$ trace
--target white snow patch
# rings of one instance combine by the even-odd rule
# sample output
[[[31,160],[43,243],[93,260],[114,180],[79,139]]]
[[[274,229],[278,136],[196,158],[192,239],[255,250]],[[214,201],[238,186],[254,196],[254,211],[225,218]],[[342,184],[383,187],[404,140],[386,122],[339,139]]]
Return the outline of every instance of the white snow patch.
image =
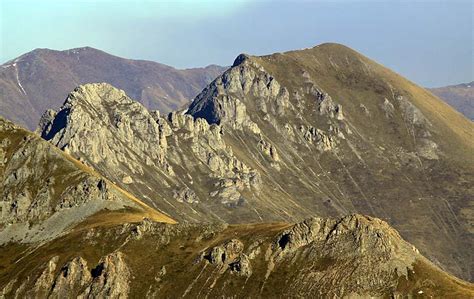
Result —
[[[14,64],[13,62],[13,65],[15,68],[17,82],[21,92],[25,95],[27,95],[27,94],[22,85],[20,81],[18,69],[15,62]]]

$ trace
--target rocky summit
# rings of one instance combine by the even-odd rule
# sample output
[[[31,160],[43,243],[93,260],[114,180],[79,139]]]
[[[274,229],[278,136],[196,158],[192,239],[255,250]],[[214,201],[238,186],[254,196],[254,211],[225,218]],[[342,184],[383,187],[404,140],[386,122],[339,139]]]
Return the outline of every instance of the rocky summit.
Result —
[[[432,296],[473,297],[473,285],[452,276],[473,281],[474,212],[472,183],[474,179],[474,125],[432,94],[349,48],[336,44],[323,44],[310,49],[262,56],[239,55],[230,68],[204,88],[186,108],[166,114],[151,110],[108,83],[84,84],[73,90],[59,109],[45,111],[35,135],[4,121],[3,164],[3,196],[2,214],[5,230],[0,232],[2,264],[0,271],[0,290],[4,296],[57,298],[66,296],[103,298],[138,297],[375,297]]]

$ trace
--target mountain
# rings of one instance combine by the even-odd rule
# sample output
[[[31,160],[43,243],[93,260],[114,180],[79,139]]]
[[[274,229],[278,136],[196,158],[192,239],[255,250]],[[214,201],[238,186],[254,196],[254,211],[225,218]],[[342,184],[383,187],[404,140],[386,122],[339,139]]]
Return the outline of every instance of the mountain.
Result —
[[[179,108],[199,93],[207,85],[227,68],[214,65],[202,68],[178,70],[166,65],[150,61],[126,59],[111,55],[99,50],[87,47],[61,51],[57,51],[46,49],[36,49],[2,65],[0,69],[0,114],[9,119],[30,129],[34,130],[42,113],[48,109],[57,109],[71,90],[81,84],[99,82],[107,82],[119,88],[124,89],[127,93],[150,109],[157,109],[163,112],[167,112]]]
[[[179,222],[192,223],[219,221],[235,224],[254,222],[298,222],[313,216],[338,218],[351,213],[359,213],[381,218],[398,230],[402,236],[443,269],[467,280],[473,280],[474,207],[472,183],[474,179],[474,125],[432,94],[375,62],[344,46],[336,44],[323,44],[310,49],[258,57],[241,54],[235,61],[232,67],[207,86],[184,112],[173,112],[166,116],[146,108],[109,84],[89,84],[76,88],[57,111],[49,110],[41,119],[39,134],[48,141],[97,171],[120,187]]]
[[[458,111],[464,115],[469,119],[474,121],[474,80],[473,82],[456,85],[449,86],[429,89],[432,93],[444,100]]]
[[[1,294],[8,297],[54,298],[77,297],[106,298],[131,298],[180,297],[184,298],[219,297],[302,297],[306,298],[325,297],[433,297],[473,298],[474,289],[472,285],[443,272],[418,253],[417,249],[402,239],[397,232],[385,222],[375,218],[359,215],[349,215],[342,218],[311,218],[296,224],[279,223],[239,225],[230,226],[223,224],[194,225],[189,224],[167,225],[145,220],[137,223],[112,226],[97,226],[89,230],[86,225],[78,226],[73,233],[31,249],[26,256],[13,244],[8,245],[0,273]]]
[[[58,150],[35,135],[0,118],[2,198],[0,245],[0,296],[46,298],[83,297],[103,298],[232,296],[244,294],[254,297],[266,297],[280,294],[286,297],[344,296],[454,296],[458,298],[471,298],[474,293],[473,285],[458,279],[442,271],[421,255],[415,247],[403,240],[397,232],[382,220],[355,214],[336,219],[312,217],[298,224],[284,223],[270,223],[229,225],[224,223],[174,224],[173,220],[146,205],[67,154]]]
[[[104,217],[110,217],[115,214],[118,221],[138,221],[144,218],[150,218],[156,221],[175,223],[172,219],[149,207],[137,198],[116,186],[112,183],[81,163],[30,132],[16,126],[0,117],[0,177],[1,183],[0,196],[0,246],[14,241],[24,243],[42,242],[56,238],[70,231],[74,226],[90,216],[100,214]]]

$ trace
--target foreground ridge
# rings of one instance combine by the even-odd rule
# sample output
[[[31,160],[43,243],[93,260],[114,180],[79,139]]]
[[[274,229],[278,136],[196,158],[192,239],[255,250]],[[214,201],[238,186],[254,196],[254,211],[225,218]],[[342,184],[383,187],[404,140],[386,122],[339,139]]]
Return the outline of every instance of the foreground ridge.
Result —
[[[112,227],[97,227],[91,230],[80,230],[37,248],[17,263],[8,264],[0,273],[0,282],[5,296],[74,297],[81,295],[99,298],[138,297],[184,297],[193,298],[223,296],[267,297],[362,296],[381,297],[415,295],[468,298],[474,295],[473,285],[457,279],[443,272],[419,254],[416,248],[403,240],[395,230],[379,219],[355,214],[336,219],[330,218],[311,218],[294,225],[281,223],[229,225],[219,224],[180,224],[171,226],[145,220],[139,223],[119,225]],[[6,248],[12,253],[16,246],[12,245]],[[142,253],[146,247],[147,254]],[[12,261],[16,259],[13,253]]]

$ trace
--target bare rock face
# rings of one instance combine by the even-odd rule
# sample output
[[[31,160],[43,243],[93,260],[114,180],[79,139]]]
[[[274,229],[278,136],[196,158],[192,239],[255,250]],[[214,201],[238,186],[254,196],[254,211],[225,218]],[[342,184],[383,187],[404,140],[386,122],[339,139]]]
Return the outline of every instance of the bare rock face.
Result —
[[[86,286],[90,284],[92,279],[90,271],[85,260],[81,257],[76,257],[70,261],[65,264],[61,269],[50,289],[50,298],[62,298],[70,296],[77,296],[81,294],[86,287]]]
[[[182,202],[191,203],[198,203],[198,199],[196,195],[192,190],[188,188],[185,188],[174,192],[174,197],[177,201]]]
[[[97,267],[92,270],[92,275],[93,277],[92,282],[85,292],[86,297],[99,298],[128,298],[129,287],[130,271],[124,260],[124,255],[120,252],[116,252],[111,254],[110,254],[103,258]]]
[[[402,116],[406,124],[410,134],[413,138],[415,145],[417,154],[422,157],[428,160],[438,160],[440,151],[437,144],[431,139],[432,135],[430,132],[432,125],[419,109],[415,106],[403,96],[398,96],[397,99],[398,102],[402,111]]]
[[[235,129],[241,130],[245,128],[252,134],[268,134],[268,131],[262,133],[261,128],[269,125],[280,134],[292,141],[302,143],[316,143],[318,150],[322,152],[334,150],[340,138],[344,138],[340,123],[344,118],[341,104],[336,104],[329,95],[316,86],[307,72],[303,72],[304,86],[294,92],[292,100],[287,88],[283,86],[254,59],[246,55],[241,55],[236,59],[234,66],[213,82],[194,100],[187,111],[191,116],[204,118],[210,123],[215,123]],[[308,105],[305,101],[305,97],[311,97],[320,116],[329,119],[330,126],[336,133],[311,126],[302,117],[306,110]],[[264,154],[270,155],[273,160],[280,160],[275,148],[266,140],[260,140],[258,146]],[[296,139],[295,132],[300,132],[300,138]],[[296,122],[288,122],[288,119],[296,119]],[[275,162],[270,165],[276,166]]]
[[[96,267],[92,269],[88,268],[87,261],[81,257],[74,258],[63,265],[62,267],[58,265],[59,257],[55,256],[47,263],[39,277],[34,282],[34,288],[29,290],[21,287],[16,290],[16,296],[23,296],[39,298],[63,298],[67,297],[90,298],[128,298],[129,289],[130,271],[124,260],[124,255],[119,251],[104,256]],[[26,285],[29,281],[25,281],[22,285]],[[13,280],[12,284],[16,283]]]
[[[261,141],[260,139],[259,146],[260,150],[266,155],[270,157],[273,161],[277,162],[280,160],[276,147],[274,146],[270,143],[262,139]]]
[[[395,108],[393,104],[386,98],[385,97],[382,106],[383,111],[384,109],[385,115],[388,118],[392,117],[395,110]]]
[[[57,146],[69,152],[87,152],[92,163],[97,164],[102,163],[107,168],[120,171],[119,166],[121,162],[127,159],[130,172],[135,173],[144,173],[143,166],[135,159],[135,155],[147,156],[147,165],[163,165],[166,147],[160,144],[163,133],[159,126],[149,113],[143,106],[127,97],[123,91],[113,88],[106,84],[91,84],[76,88],[70,95],[55,118],[47,122],[52,112],[47,112],[40,123],[42,127],[40,131],[43,138],[50,141]],[[151,147],[152,142],[145,142],[151,138],[156,145]],[[122,144],[115,144],[118,139]]]
[[[260,66],[244,55],[237,58],[232,68],[219,77],[213,82],[199,95],[196,98],[190,106],[187,112],[197,118],[204,118],[210,123],[225,123],[236,129],[241,129],[245,128],[255,134],[260,133],[260,129],[256,123],[252,121],[247,111],[247,107],[242,100],[243,97],[250,96],[258,97],[255,104],[261,112],[283,115],[290,105],[288,90],[280,85],[277,81]]]
[[[59,258],[58,256],[55,256],[48,262],[45,268],[37,280],[36,279],[34,291],[36,293],[42,294],[47,296],[49,291],[50,286],[53,284],[55,271],[57,267],[57,263]]]
[[[299,129],[300,133],[307,142],[311,144],[315,144],[317,149],[322,152],[334,150],[336,146],[339,141],[336,136],[327,135],[321,130],[311,126],[307,127],[301,125]]]
[[[86,262],[82,257],[75,258],[61,267],[58,265],[59,257],[55,255],[47,264],[40,276],[36,280],[34,284],[34,288],[30,290],[17,289],[16,296],[22,296],[21,292],[25,291],[30,296],[45,298],[53,298],[78,297],[91,282],[91,275]]]
[[[236,239],[231,240],[227,241],[221,245],[211,248],[207,253],[203,254],[202,258],[206,260],[210,263],[217,266],[221,267],[221,272],[228,270],[234,273],[245,276],[249,277],[252,273],[249,260],[247,256],[243,253],[244,245],[240,240]]]

